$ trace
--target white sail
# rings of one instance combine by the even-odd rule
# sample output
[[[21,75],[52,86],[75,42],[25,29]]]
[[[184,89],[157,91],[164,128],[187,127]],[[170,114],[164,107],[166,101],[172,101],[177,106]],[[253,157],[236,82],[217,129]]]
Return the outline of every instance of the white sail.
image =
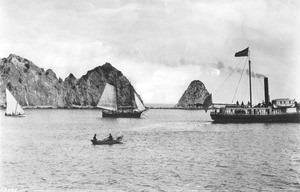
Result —
[[[107,83],[106,84],[105,88],[102,94],[98,104],[97,107],[104,109],[115,111],[117,110],[117,104],[116,91],[115,87]]]
[[[24,111],[20,105],[18,103],[14,97],[7,88],[6,90],[6,102],[7,100],[6,113],[8,115],[24,115]]]
[[[145,111],[145,107],[135,92],[134,94],[135,100],[136,106],[137,104],[137,109],[140,111]]]

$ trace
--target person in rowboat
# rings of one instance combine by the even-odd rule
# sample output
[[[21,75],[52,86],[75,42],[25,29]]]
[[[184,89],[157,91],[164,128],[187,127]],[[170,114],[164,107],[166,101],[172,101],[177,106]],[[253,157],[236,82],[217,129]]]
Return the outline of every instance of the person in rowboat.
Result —
[[[108,139],[110,141],[114,140],[113,139],[112,135],[111,134],[110,132]]]
[[[94,140],[96,141],[97,140],[96,135],[95,133],[93,139]]]

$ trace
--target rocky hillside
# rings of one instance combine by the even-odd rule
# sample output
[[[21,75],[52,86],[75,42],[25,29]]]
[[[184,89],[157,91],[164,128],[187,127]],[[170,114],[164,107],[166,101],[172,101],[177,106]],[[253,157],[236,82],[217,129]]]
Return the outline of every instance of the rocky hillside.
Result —
[[[51,107],[55,108],[76,107],[95,107],[99,101],[101,95],[104,89],[106,82],[117,86],[118,92],[118,103],[122,106],[128,106],[134,104],[132,98],[131,85],[127,78],[118,70],[108,63],[97,67],[89,71],[78,80],[72,73],[64,80],[57,78],[56,74],[50,69],[46,70],[38,67],[30,61],[19,56],[11,54],[8,58],[4,58],[0,60],[0,106],[6,107],[5,88],[8,88],[22,106],[33,107]]]
[[[195,80],[191,82],[187,89],[184,93],[175,107],[190,108],[202,108],[204,102],[209,96],[210,95],[205,86],[202,82],[198,80]]]

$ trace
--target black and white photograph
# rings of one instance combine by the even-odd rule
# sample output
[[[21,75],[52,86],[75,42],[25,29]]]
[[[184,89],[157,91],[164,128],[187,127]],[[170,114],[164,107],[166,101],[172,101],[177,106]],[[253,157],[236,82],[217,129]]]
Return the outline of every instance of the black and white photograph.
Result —
[[[0,0],[0,192],[203,192],[300,192],[300,1],[295,0]]]

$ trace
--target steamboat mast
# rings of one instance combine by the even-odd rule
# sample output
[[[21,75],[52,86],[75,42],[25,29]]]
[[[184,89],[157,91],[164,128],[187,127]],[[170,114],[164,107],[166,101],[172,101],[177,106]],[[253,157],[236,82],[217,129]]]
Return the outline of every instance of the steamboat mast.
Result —
[[[248,56],[249,68],[249,81],[250,95],[250,107],[252,107],[252,93],[251,78],[251,64],[250,55],[248,52]]]

